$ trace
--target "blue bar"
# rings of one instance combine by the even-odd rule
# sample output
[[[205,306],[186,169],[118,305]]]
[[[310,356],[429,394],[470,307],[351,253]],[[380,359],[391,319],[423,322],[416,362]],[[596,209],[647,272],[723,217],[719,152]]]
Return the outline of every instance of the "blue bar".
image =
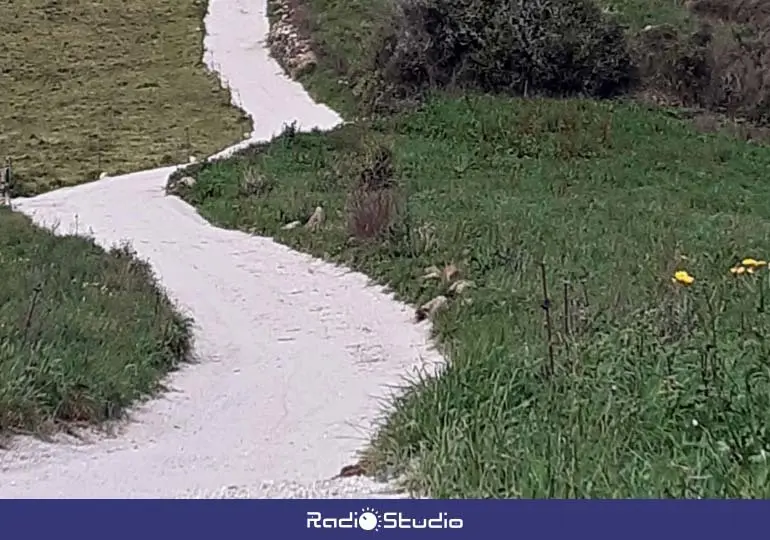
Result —
[[[527,540],[631,540],[740,539],[752,536],[760,538],[766,535],[770,505],[768,501],[491,501],[388,500],[274,500],[60,501],[4,501],[0,506],[3,537],[30,539],[117,540],[125,538],[148,540],[227,540],[241,538],[280,540],[359,537],[446,538],[482,540],[497,538],[521,538]]]

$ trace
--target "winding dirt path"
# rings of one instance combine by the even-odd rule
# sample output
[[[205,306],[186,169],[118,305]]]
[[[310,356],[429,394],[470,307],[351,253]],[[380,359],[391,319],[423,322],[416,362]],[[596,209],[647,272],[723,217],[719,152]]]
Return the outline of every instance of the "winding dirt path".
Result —
[[[441,358],[430,347],[426,327],[412,324],[412,311],[367,283],[367,278],[290,250],[272,240],[213,227],[181,200],[163,194],[172,167],[139,172],[15,201],[14,206],[42,225],[58,224],[58,233],[90,234],[104,247],[127,239],[148,260],[171,295],[196,321],[196,353],[201,361],[174,374],[168,381],[172,391],[137,408],[117,438],[96,437],[86,443],[64,439],[53,445],[29,438],[16,438],[13,448],[0,456],[0,497],[318,497],[385,496],[379,486],[365,480],[325,481],[355,459],[356,452],[366,443],[389,384],[396,384],[414,368],[438,366]],[[327,107],[312,102],[301,86],[285,77],[262,45],[268,27],[265,0],[211,0],[206,21],[206,61],[233,91],[234,101],[252,116],[255,128],[249,140],[237,146],[271,138],[294,120],[300,129],[332,129],[341,119]]]

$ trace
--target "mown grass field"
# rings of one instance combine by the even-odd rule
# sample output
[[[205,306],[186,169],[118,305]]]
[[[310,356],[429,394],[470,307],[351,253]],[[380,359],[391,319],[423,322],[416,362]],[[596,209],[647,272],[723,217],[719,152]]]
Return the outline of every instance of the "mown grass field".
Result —
[[[59,237],[32,225],[26,217],[0,207],[0,271],[4,279],[0,291],[0,434],[15,431],[45,432],[62,423],[96,422],[119,417],[125,407],[159,389],[159,379],[186,359],[190,348],[190,323],[177,313],[155,281],[148,267],[134,258],[129,249],[115,249],[109,254],[88,240],[76,237]]]
[[[10,156],[16,172],[16,194],[25,195],[94,180],[104,171],[111,175],[184,162],[191,156],[205,157],[241,139],[250,129],[247,121],[231,106],[228,92],[222,89],[214,74],[207,73],[202,63],[202,20],[207,4],[202,0],[74,1],[16,0],[0,5],[0,18],[3,22],[0,69],[3,81],[0,99],[0,161]]]
[[[448,290],[440,281],[422,278],[427,266],[453,264],[476,286],[453,298],[435,320],[436,335],[452,362],[439,379],[417,381],[398,401],[368,455],[375,469],[405,473],[407,487],[437,497],[770,497],[766,452],[770,447],[770,366],[768,358],[767,268],[736,275],[729,271],[741,258],[764,258],[770,248],[770,191],[763,177],[770,164],[770,150],[720,136],[699,134],[673,114],[634,104],[519,99],[467,96],[457,99],[435,97],[416,112],[347,126],[329,134],[291,134],[227,162],[197,167],[197,184],[184,196],[215,224],[273,236],[292,247],[352,266],[393,287],[402,298],[417,305]],[[388,233],[367,241],[351,241],[351,185],[360,181],[357,173],[373,165],[399,187],[384,188],[402,209]],[[283,224],[308,217],[317,204],[325,207],[328,222],[321,232],[280,229]],[[696,279],[690,286],[671,281],[676,271],[687,271]],[[392,151],[392,171],[372,157],[386,155]]]

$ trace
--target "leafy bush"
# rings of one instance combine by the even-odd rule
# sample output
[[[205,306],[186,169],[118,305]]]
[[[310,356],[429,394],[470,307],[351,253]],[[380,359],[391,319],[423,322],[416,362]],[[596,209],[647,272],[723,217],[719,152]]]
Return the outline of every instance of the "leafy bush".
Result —
[[[770,33],[766,28],[750,25],[713,25],[707,24],[691,34],[683,34],[672,27],[661,26],[648,29],[637,35],[632,51],[640,76],[646,87],[673,104],[698,107],[743,118],[759,124],[770,124]]]
[[[770,4],[765,0],[690,0],[689,5],[693,13],[713,19],[718,19],[722,21],[744,24],[753,24],[759,26],[767,27],[770,20]]]
[[[710,38],[705,28],[692,35],[684,35],[674,27],[666,24],[646,29],[635,36],[632,51],[639,75],[645,90],[653,92],[659,100],[666,101],[676,100],[676,104],[688,106],[696,105],[705,93],[711,76],[708,58],[708,42]]]
[[[376,107],[387,103],[389,99],[407,100],[431,88],[468,88],[519,95],[542,94],[555,96],[576,95],[607,97],[623,92],[631,81],[632,66],[622,27],[607,18],[591,0],[411,0],[396,5],[391,18],[376,34],[373,45],[371,73],[376,74],[364,90],[368,103]]]

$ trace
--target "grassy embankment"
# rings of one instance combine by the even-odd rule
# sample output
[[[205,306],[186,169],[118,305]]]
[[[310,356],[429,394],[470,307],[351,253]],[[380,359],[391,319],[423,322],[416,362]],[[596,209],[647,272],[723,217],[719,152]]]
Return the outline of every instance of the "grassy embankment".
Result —
[[[75,237],[59,237],[32,225],[26,217],[0,208],[0,270],[4,278],[0,290],[0,434],[12,431],[46,431],[59,422],[94,422],[119,417],[123,409],[134,401],[157,391],[160,378],[189,357],[191,331],[189,321],[179,314],[156,283],[149,268],[125,247],[106,252],[87,239]]]
[[[187,161],[189,156],[206,156],[240,139],[250,128],[240,113],[229,105],[229,95],[202,65],[202,20],[206,5],[198,0],[64,2],[21,0],[3,3],[0,14],[3,25],[3,86],[0,98],[0,161],[12,157],[15,195],[28,195],[97,179],[101,172],[116,174]],[[0,298],[0,432],[45,430],[58,422],[94,422],[118,416],[124,407],[158,389],[160,377],[186,359],[190,344],[189,323],[175,311],[146,266],[125,249],[106,253],[85,239],[56,237],[17,214],[3,209],[0,214],[0,272],[3,276]]]
[[[438,497],[769,497],[770,383],[767,298],[770,270],[763,266],[730,271],[742,258],[768,256],[770,191],[763,177],[770,163],[770,149],[718,134],[703,135],[673,113],[634,103],[479,96],[470,93],[460,97],[434,96],[417,110],[351,124],[329,134],[287,134],[226,162],[195,167],[196,185],[182,194],[214,223],[272,236],[295,248],[360,269],[416,305],[448,291],[448,284],[424,276],[428,267],[455,264],[473,287],[453,297],[435,320],[436,335],[452,362],[440,379],[416,381],[398,400],[367,456],[374,468],[404,473],[409,488]],[[324,34],[315,38],[327,47],[354,47],[365,4],[313,0],[307,3]],[[334,89],[323,64],[307,81],[315,93],[338,105],[356,97]],[[281,230],[283,224],[308,217],[317,204],[326,208],[327,224],[319,231]],[[672,280],[678,270],[695,276],[691,285]]]

